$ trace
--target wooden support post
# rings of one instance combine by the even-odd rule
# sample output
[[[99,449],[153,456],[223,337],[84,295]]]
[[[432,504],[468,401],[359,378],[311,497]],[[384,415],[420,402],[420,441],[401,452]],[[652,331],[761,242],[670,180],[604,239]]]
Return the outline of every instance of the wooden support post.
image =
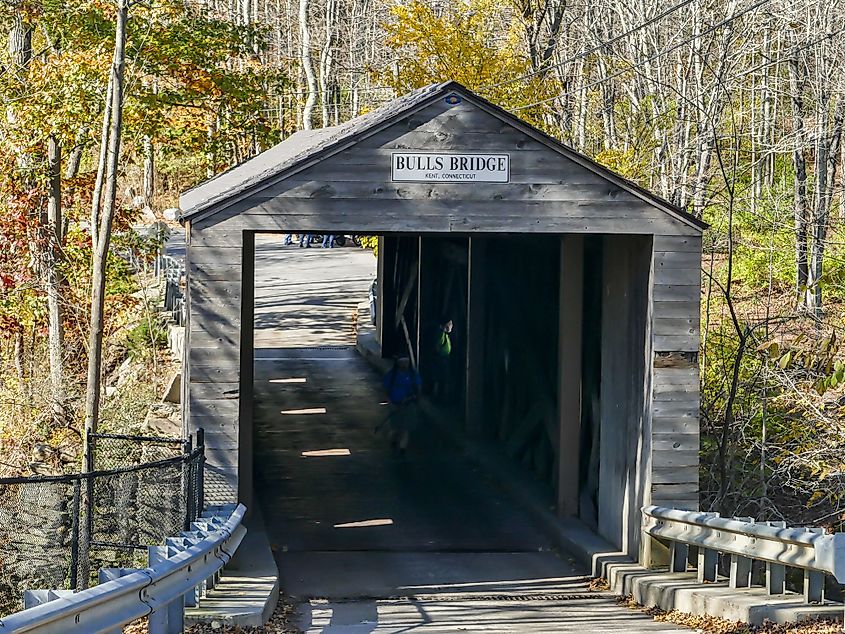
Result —
[[[670,549],[670,572],[686,572],[689,549],[688,545],[678,542],[671,542]]]
[[[383,356],[384,339],[383,341],[384,308],[385,304],[384,299],[384,295],[386,287],[385,274],[385,258],[386,238],[380,235],[377,240],[377,267],[376,290],[377,289],[375,318],[376,322],[376,338]]]
[[[785,590],[785,567],[784,565],[767,562],[766,565],[766,590],[768,595],[775,595],[784,594]]]
[[[487,242],[484,238],[469,237],[467,319],[466,330],[467,334],[466,361],[466,430],[469,435],[480,435],[484,428],[483,412],[485,357],[484,315],[487,303],[484,265],[486,260]]]
[[[804,601],[807,603],[822,603],[824,599],[824,573],[815,571],[804,570]]]
[[[239,402],[238,440],[238,500],[250,510],[253,505],[253,425],[254,403],[254,310],[255,250],[255,232],[243,232],[240,332]]]
[[[717,577],[718,559],[718,555],[717,551],[705,548],[699,548],[698,556],[697,575],[698,583],[711,582],[715,582]]]
[[[729,584],[729,588],[746,588],[750,586],[751,570],[751,566],[752,560],[748,558],[736,555],[731,555],[730,563]]]
[[[560,517],[574,516],[578,514],[579,494],[582,368],[582,322],[584,246],[583,235],[566,235],[561,237],[560,256],[560,301],[559,305],[558,402],[558,483],[557,510]]]
[[[417,268],[416,305],[416,319],[415,350],[416,354],[417,370],[421,372],[422,362],[420,358],[422,353],[421,346],[421,342],[422,330],[421,326],[423,318],[422,306],[423,258],[423,237],[419,236],[417,242]]]

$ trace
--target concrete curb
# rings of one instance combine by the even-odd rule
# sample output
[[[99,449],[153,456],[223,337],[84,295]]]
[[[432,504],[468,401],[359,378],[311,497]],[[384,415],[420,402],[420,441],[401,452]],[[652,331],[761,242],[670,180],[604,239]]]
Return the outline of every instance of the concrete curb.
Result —
[[[266,532],[260,510],[255,508],[248,522],[248,531],[231,562],[224,569],[220,580],[203,601],[200,607],[185,609],[185,624],[219,622],[227,626],[258,627],[267,623],[275,610],[279,596],[279,574]]]
[[[726,580],[703,584],[697,583],[696,572],[673,573],[663,570],[649,570],[635,564],[611,564],[608,568],[608,579],[612,591],[623,596],[632,596],[637,603],[647,607],[657,607],[666,611],[677,610],[687,614],[716,616],[731,621],[739,621],[758,626],[767,620],[780,624],[793,623],[817,617],[842,619],[843,606],[839,604],[806,605],[803,601],[803,596],[796,593],[788,593],[781,595],[768,595],[762,587],[731,589]]]

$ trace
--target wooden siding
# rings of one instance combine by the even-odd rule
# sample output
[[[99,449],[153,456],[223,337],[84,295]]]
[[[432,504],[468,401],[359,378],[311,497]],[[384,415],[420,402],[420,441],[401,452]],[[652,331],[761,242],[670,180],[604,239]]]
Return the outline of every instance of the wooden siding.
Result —
[[[654,237],[654,299],[653,306],[654,358],[652,397],[652,477],[651,502],[655,504],[698,510],[699,426],[700,391],[697,358],[700,336],[701,239],[693,236],[684,237],[659,235]]]
[[[188,432],[194,434],[199,427],[205,430],[207,453],[206,497],[210,504],[237,501],[239,440],[241,359],[241,307],[243,259],[243,247],[229,242],[223,248],[209,237],[215,232],[204,232],[193,227],[186,255],[188,278],[188,349],[186,355],[188,367],[186,421]]]
[[[699,235],[699,230],[502,120],[469,102],[453,105],[438,102],[321,160],[303,164],[299,170],[231,201],[228,207],[193,223],[199,228],[216,227],[221,237],[202,236],[203,245],[224,247],[242,230],[271,231],[329,231],[336,233],[435,232],[507,232]],[[510,183],[400,183],[391,181],[391,153],[405,150],[455,152],[507,152],[510,157]]]

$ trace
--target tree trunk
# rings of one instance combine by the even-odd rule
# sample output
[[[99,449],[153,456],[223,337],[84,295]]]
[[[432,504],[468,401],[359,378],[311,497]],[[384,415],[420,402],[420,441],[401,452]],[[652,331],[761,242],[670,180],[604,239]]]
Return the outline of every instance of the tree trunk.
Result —
[[[155,172],[154,149],[150,136],[145,136],[143,141],[144,157],[143,180],[143,191],[144,203],[147,208],[152,208],[155,191]]]
[[[111,77],[108,83],[103,116],[103,123],[101,133],[100,151],[98,161],[98,169],[92,196],[92,201],[90,223],[90,229],[92,244],[96,245],[98,241],[98,230],[102,198],[103,180],[105,176],[105,167],[109,142],[109,126],[112,114],[113,88],[113,82]]]
[[[97,241],[94,245],[92,269],[92,284],[88,374],[87,379],[85,425],[86,432],[95,433],[98,425],[100,400],[102,351],[104,322],[104,303],[107,257],[116,199],[118,167],[122,127],[122,112],[126,25],[128,15],[128,0],[117,0],[117,23],[113,64],[111,76],[112,92],[112,106],[106,111],[110,119],[104,127],[107,131],[108,141],[108,151],[98,170],[104,173],[105,192]],[[90,457],[90,447],[86,447],[86,456]]]
[[[299,17],[301,40],[300,56],[303,69],[306,78],[307,90],[307,96],[303,112],[303,129],[308,130],[312,129],[313,112],[317,99],[318,88],[317,81],[313,67],[311,56],[311,41],[308,23],[308,18],[309,0],[299,0]]]
[[[60,269],[63,250],[63,233],[61,183],[61,147],[56,137],[51,135],[48,140],[49,185],[47,225],[46,270],[46,283],[48,310],[48,341],[52,407],[55,422],[65,423],[65,401],[63,388],[64,378],[64,341],[62,295],[62,275]]]
[[[78,174],[89,128],[86,126],[80,129],[77,135],[76,142],[69,155],[65,171],[65,179],[74,179]]]
[[[807,255],[809,220],[808,215],[806,162],[804,156],[803,95],[803,81],[799,80],[801,70],[797,58],[791,58],[788,64],[793,127],[795,138],[793,153],[794,179],[794,228],[796,244],[795,258],[796,266],[796,295],[803,306],[808,282],[808,260]]]
[[[19,69],[24,70],[27,68],[32,57],[32,28],[25,20],[23,15],[19,10],[14,13],[12,27],[9,34],[8,48],[10,56],[14,63]]]

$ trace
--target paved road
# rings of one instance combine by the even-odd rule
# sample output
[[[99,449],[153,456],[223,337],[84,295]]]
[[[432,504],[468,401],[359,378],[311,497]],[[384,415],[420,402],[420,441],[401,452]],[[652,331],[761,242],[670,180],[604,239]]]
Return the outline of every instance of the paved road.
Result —
[[[610,596],[588,592],[585,574],[565,555],[558,554],[551,543],[494,483],[472,468],[432,432],[418,433],[406,457],[396,458],[373,428],[386,413],[379,378],[354,351],[354,306],[364,299],[376,266],[371,254],[353,249],[321,250],[282,246],[279,236],[260,239],[256,251],[256,485],[282,578],[283,591],[297,601],[299,625],[306,633],[423,632],[683,632],[617,606]]]

